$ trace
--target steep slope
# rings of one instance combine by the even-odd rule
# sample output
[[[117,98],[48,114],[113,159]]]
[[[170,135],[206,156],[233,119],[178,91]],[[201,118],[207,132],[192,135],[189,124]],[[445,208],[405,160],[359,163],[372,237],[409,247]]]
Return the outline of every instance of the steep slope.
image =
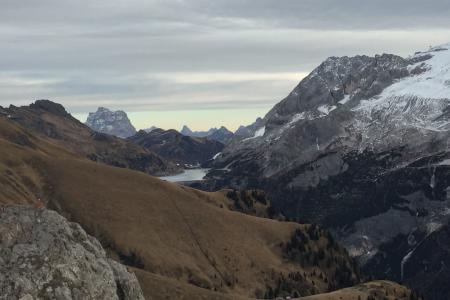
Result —
[[[368,283],[362,284],[355,287],[345,289],[330,293],[300,298],[298,299],[307,300],[339,300],[343,299],[348,300],[358,300],[362,299],[375,300],[399,300],[422,299],[413,292],[402,286],[388,281],[375,281]]]
[[[136,269],[147,298],[159,297],[154,290],[144,286],[152,278],[158,278],[161,285],[157,291],[163,291],[171,299],[182,299],[178,289],[185,289],[194,295],[212,295],[218,299],[283,295],[304,296],[353,285],[359,281],[359,274],[354,263],[343,249],[333,241],[329,234],[316,226],[294,224],[253,217],[228,210],[219,204],[227,201],[222,193],[207,193],[161,181],[143,173],[93,162],[42,137],[34,135],[6,118],[0,118],[0,203],[37,204],[43,203],[71,220],[80,223],[85,230],[99,239],[110,256]]]
[[[174,130],[169,130],[155,129],[150,132],[140,131],[135,135],[129,138],[129,140],[143,147],[152,151],[165,158],[176,162],[180,164],[199,165],[212,158],[224,148],[224,145],[219,142],[210,140],[206,138],[200,138],[185,136]]]
[[[99,107],[97,111],[89,114],[87,120],[85,124],[93,130],[102,133],[116,136],[122,138],[126,138],[131,136],[135,134],[136,130],[130,121],[127,115],[124,111],[112,111],[108,109],[103,107]]]
[[[174,164],[162,158],[154,153],[135,144],[109,135],[94,132],[67,113],[63,106],[47,100],[39,100],[29,106],[18,107],[12,106],[2,109],[6,118],[23,126],[32,133],[37,134],[50,142],[58,145],[70,151],[86,157],[94,161],[101,162],[115,166],[133,169],[156,175],[166,175],[178,172],[179,168]]]
[[[300,83],[287,97],[273,108],[262,120],[253,136],[232,142],[213,163],[216,169],[211,172],[209,186],[241,188],[261,188],[268,192],[273,204],[288,217],[305,222],[317,222],[332,230],[335,235],[360,262],[366,265],[365,269],[379,277],[400,280],[402,260],[424,238],[448,222],[450,199],[447,192],[449,185],[448,153],[450,88],[450,44],[432,48],[407,58],[390,55],[329,58]],[[450,294],[444,294],[430,299],[447,299]],[[439,287],[439,279],[434,283]]]
[[[450,264],[450,224],[446,224],[426,237],[402,259],[402,277],[404,282],[415,287],[422,293],[427,295],[429,299],[437,299],[442,298],[442,295],[450,295],[450,288],[448,284],[450,280],[450,275],[448,271]],[[429,254],[430,250],[433,254],[431,257]]]

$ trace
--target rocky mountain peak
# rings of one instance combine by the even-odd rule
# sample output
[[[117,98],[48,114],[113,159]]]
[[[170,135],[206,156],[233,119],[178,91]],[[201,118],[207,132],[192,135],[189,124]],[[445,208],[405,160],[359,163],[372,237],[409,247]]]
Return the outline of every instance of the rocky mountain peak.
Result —
[[[126,138],[131,136],[135,134],[136,130],[130,121],[126,113],[120,110],[116,111],[112,111],[107,108],[103,107],[99,107],[97,111],[93,113],[90,113],[85,124],[95,131],[103,133],[117,136],[122,138]]]
[[[191,136],[193,133],[193,131],[186,125],[184,125],[181,130],[180,133],[187,136]]]
[[[334,109],[339,105],[347,104],[351,98],[369,98],[381,93],[383,89],[392,84],[394,81],[409,75],[408,68],[409,64],[409,60],[394,55],[384,54],[373,57],[365,56],[345,57],[331,57],[327,59],[307,76],[286,98],[279,103],[266,115],[265,119],[267,123],[272,124],[288,123],[295,114],[308,112],[313,113],[327,112]]]
[[[32,109],[38,109],[43,110],[56,115],[65,117],[69,115],[69,114],[61,104],[53,102],[49,100],[38,100],[29,106]]]

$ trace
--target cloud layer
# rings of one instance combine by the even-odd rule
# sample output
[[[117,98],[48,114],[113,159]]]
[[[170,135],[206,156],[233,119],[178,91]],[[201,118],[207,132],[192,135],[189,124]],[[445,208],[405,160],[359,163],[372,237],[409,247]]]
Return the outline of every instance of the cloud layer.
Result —
[[[74,113],[86,113],[101,105],[133,111],[212,109],[268,108],[286,95],[300,79],[328,56],[339,55],[372,54],[386,52],[406,55],[429,46],[450,41],[450,1],[384,0],[361,1],[351,0],[164,0],[67,0],[2,0],[0,15],[0,105],[25,104],[37,98],[49,98],[63,103]]]

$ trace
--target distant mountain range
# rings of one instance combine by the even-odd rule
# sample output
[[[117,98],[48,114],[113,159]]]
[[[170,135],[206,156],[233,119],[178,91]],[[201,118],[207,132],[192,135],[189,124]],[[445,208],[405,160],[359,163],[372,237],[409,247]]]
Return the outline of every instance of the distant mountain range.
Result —
[[[188,126],[184,125],[180,132],[182,134],[186,136],[195,137],[204,137],[210,140],[212,140],[220,142],[223,144],[227,144],[231,141],[234,136],[233,132],[232,132],[225,127],[223,126],[219,128],[212,128],[207,131],[192,131]]]
[[[114,111],[104,107],[99,107],[96,112],[89,113],[87,120],[85,124],[95,131],[98,132],[116,136],[122,138],[128,138],[138,133],[125,112],[120,110]],[[185,136],[201,138],[207,138],[208,140],[217,141],[223,144],[226,144],[230,142],[234,136],[233,132],[229,131],[226,127],[223,126],[219,128],[212,128],[207,131],[192,131],[186,126],[183,127],[180,133]],[[155,126],[148,127],[150,128],[142,129],[147,133],[159,128]]]
[[[143,130],[139,131],[136,135],[129,137],[129,140],[145,148],[150,150],[167,159],[175,162],[179,164],[191,167],[198,166],[211,159],[224,148],[223,144],[215,140],[209,139],[205,137],[194,137],[182,135],[182,134],[175,130],[154,129],[148,132]]]

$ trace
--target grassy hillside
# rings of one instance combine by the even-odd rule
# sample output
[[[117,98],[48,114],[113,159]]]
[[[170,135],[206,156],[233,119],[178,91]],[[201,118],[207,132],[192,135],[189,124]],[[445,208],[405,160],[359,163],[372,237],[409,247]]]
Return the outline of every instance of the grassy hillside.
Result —
[[[64,107],[56,103],[46,100],[39,100],[28,106],[18,107],[12,106],[7,109],[0,108],[0,112],[5,115],[9,115],[9,119],[13,122],[19,124],[34,134],[39,136],[54,144],[71,152],[76,153],[91,160],[101,162],[118,167],[134,169],[150,174],[163,175],[176,173],[179,169],[175,164],[164,159],[152,152],[131,142],[112,136],[95,132],[88,127],[77,120],[65,111]]]
[[[330,293],[298,298],[302,300],[339,300],[341,299],[350,300],[414,300],[420,299],[413,293],[405,287],[395,283],[387,281],[375,281],[356,286],[351,288],[344,289]]]
[[[36,204],[40,201],[81,225],[100,240],[112,257],[135,269],[148,299],[229,299],[273,297],[280,295],[305,296],[352,285],[360,280],[357,269],[345,251],[335,243],[326,232],[314,226],[283,222],[260,218],[232,211],[222,204],[230,201],[224,193],[207,193],[159,180],[144,173],[122,168],[117,168],[88,160],[81,154],[61,147],[51,139],[36,135],[5,118],[0,118],[0,203]]]

